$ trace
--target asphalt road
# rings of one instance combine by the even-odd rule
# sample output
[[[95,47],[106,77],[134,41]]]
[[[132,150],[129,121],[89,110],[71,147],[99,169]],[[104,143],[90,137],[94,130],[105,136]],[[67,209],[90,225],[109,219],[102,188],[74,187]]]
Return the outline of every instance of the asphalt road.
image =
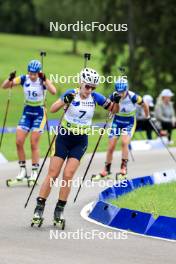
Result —
[[[35,204],[35,198],[38,196],[39,186],[37,186],[28,207],[24,209],[25,202],[30,189],[26,187],[7,188],[5,182],[8,178],[15,177],[18,172],[18,167],[17,162],[12,162],[4,165],[0,165],[0,227],[0,264],[34,264],[47,264],[64,263],[76,264],[80,263],[91,264],[97,263],[140,264],[158,263],[163,264],[174,264],[176,258],[175,243],[144,237],[128,234],[127,239],[101,239],[97,237],[94,239],[85,239],[85,234],[95,232],[102,232],[106,235],[110,230],[86,221],[80,216],[80,212],[83,207],[90,202],[96,199],[98,194],[103,189],[97,185],[90,188],[84,187],[81,192],[75,205],[73,201],[77,188],[73,187],[65,213],[66,223],[66,227],[65,231],[59,231],[52,225],[53,212],[57,198],[58,188],[54,187],[47,203],[44,216],[45,220],[41,228],[30,228],[30,222],[32,217]],[[155,150],[144,152],[134,152],[135,162],[129,162],[129,177],[134,177],[148,175],[156,171],[175,168],[175,164],[170,158],[165,150]],[[96,154],[87,178],[90,179],[91,174],[99,172],[104,164],[105,153]],[[86,155],[82,162],[78,172],[76,173],[75,178],[83,176],[87,163],[91,155]],[[120,154],[116,152],[114,156],[114,160],[112,170],[115,173],[119,167]],[[43,170],[39,183],[41,182],[47,172],[48,160]],[[82,234],[82,239],[73,239],[72,234]],[[121,237],[121,233],[117,231],[112,231],[116,233],[117,237]],[[56,234],[51,240],[51,234]],[[176,154],[175,148],[173,153]]]

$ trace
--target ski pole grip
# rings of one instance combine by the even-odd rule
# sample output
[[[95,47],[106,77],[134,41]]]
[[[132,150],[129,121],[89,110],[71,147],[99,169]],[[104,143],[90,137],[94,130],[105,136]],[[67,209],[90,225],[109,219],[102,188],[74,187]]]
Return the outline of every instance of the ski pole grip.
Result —
[[[84,58],[88,60],[90,60],[91,56],[91,54],[89,53],[84,53]]]
[[[45,51],[41,51],[40,54],[40,56],[46,56],[46,52]]]

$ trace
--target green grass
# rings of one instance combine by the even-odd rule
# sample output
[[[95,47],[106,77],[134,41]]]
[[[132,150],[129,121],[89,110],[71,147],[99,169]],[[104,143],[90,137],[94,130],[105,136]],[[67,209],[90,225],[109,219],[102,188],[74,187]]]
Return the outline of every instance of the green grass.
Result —
[[[128,208],[134,210],[142,211],[143,212],[152,213],[155,218],[156,218],[160,215],[174,217],[176,217],[175,203],[176,199],[176,182],[170,182],[172,183],[167,183],[156,185],[143,187],[135,190],[132,192],[122,196],[115,200],[109,200],[110,203],[121,208]]]

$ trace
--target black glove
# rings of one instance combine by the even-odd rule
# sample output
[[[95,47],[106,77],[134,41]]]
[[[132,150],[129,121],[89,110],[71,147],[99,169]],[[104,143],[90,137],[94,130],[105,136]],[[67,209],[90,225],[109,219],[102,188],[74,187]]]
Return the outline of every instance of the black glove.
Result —
[[[10,73],[9,76],[8,80],[11,81],[16,77],[16,71],[14,71]]]
[[[38,75],[40,79],[44,82],[46,81],[46,75],[44,73],[40,72],[39,71]]]
[[[118,104],[119,104],[121,97],[117,92],[114,92],[113,95],[113,102],[117,103]]]
[[[66,94],[64,97],[64,103],[69,104],[71,103],[74,98],[74,94],[70,93],[71,94]]]

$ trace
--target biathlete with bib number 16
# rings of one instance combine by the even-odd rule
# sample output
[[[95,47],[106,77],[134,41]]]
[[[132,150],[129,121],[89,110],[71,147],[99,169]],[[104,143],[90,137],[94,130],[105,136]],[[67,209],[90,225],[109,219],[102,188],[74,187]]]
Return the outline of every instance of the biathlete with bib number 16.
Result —
[[[135,114],[136,110],[136,103],[143,107],[146,118],[150,118],[148,104],[144,103],[142,97],[136,94],[128,89],[128,82],[126,78],[125,79],[121,77],[115,84],[115,90],[119,96],[119,111],[114,117],[111,127],[111,132],[109,136],[108,150],[107,150],[105,166],[102,172],[96,175],[92,175],[92,180],[97,181],[103,179],[107,179],[112,178],[111,168],[111,164],[113,159],[113,154],[119,137],[121,134],[122,142],[122,155],[120,173],[117,173],[117,179],[122,180],[126,179],[127,175],[127,166],[129,149],[128,148],[130,141],[135,131],[136,125],[136,118]],[[113,100],[113,95],[111,95],[109,99]]]
[[[91,126],[93,115],[97,104],[101,106],[109,111],[114,113],[118,111],[118,104],[116,104],[116,97],[113,98],[113,102],[101,94],[94,91],[99,83],[99,75],[94,69],[86,68],[80,72],[80,87],[77,89],[72,89],[65,92],[51,107],[51,112],[55,113],[66,106],[67,108],[63,121],[61,124],[55,143],[55,149],[54,156],[50,158],[50,163],[48,173],[41,187],[39,195],[37,199],[37,203],[31,225],[36,225],[40,226],[43,222],[43,214],[46,202],[51,190],[51,181],[56,180],[59,175],[65,161],[66,160],[63,173],[64,186],[61,186],[59,195],[54,212],[54,225],[58,226],[64,230],[65,222],[63,215],[64,208],[67,202],[71,188],[70,183],[74,175],[80,164],[80,160],[86,151],[88,143],[88,136],[85,130]]]
[[[24,105],[22,116],[18,124],[16,134],[16,143],[17,151],[19,162],[20,170],[15,180],[7,180],[7,185],[9,186],[21,183],[22,182],[31,182],[35,181],[38,172],[39,164],[39,141],[42,133],[43,133],[46,120],[45,112],[44,107],[44,100],[45,95],[44,90],[48,90],[52,95],[56,94],[56,89],[54,85],[46,78],[45,74],[41,72],[42,67],[40,61],[36,60],[33,60],[29,62],[27,70],[29,74],[16,77],[16,72],[12,72],[7,80],[6,79],[2,85],[4,89],[13,87],[19,85],[21,85],[23,88],[25,100]],[[31,139],[30,137],[32,156],[32,170],[30,178],[27,176],[26,161],[24,146],[25,141],[27,136],[31,131]]]

